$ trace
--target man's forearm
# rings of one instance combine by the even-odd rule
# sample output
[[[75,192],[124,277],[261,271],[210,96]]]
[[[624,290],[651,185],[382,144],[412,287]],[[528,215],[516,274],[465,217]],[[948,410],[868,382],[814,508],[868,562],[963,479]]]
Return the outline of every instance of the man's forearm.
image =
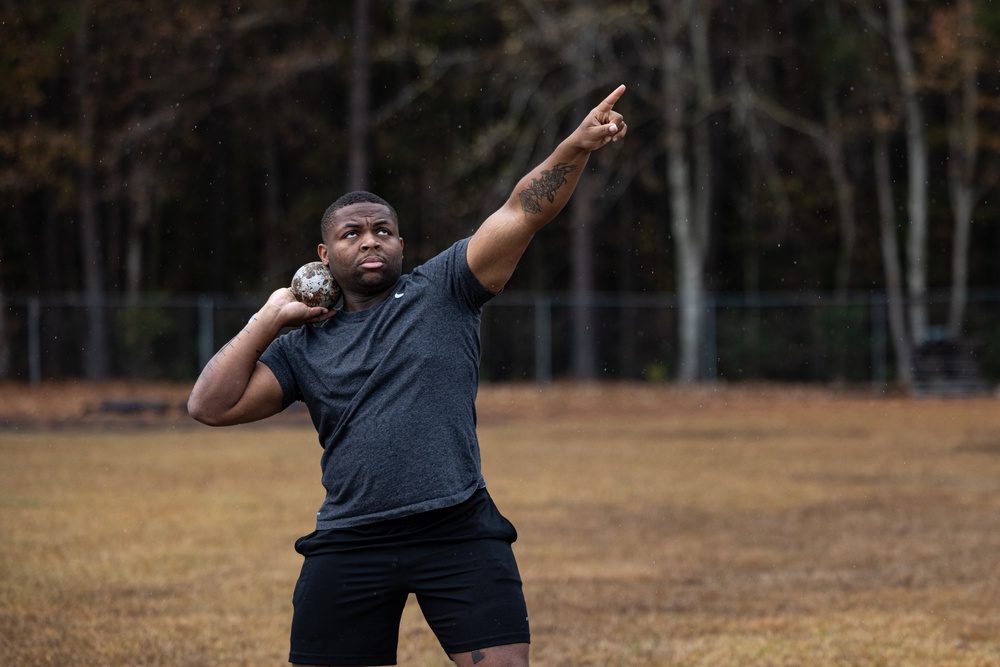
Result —
[[[196,418],[226,411],[237,403],[245,392],[256,364],[265,349],[282,329],[274,310],[265,306],[249,320],[242,330],[216,353],[201,372],[192,390],[188,405],[189,412]]]
[[[572,136],[562,142],[548,158],[519,181],[512,194],[508,205],[515,206],[531,228],[537,230],[552,220],[565,206],[574,192],[589,158],[590,151],[576,146]]]

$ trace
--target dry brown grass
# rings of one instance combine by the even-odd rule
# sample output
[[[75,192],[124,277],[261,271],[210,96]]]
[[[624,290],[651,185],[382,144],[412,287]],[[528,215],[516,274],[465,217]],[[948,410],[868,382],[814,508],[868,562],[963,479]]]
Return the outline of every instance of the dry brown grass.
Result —
[[[907,400],[773,388],[674,389],[627,386],[589,387],[484,387],[480,407],[484,466],[493,497],[521,531],[516,546],[532,619],[534,665],[940,665],[1000,665],[1000,411],[996,399]],[[0,415],[0,531],[0,665],[280,665],[286,661],[291,592],[300,561],[290,543],[308,530],[320,498],[317,439],[300,413],[261,428],[203,429],[174,414],[136,429],[123,419],[90,423],[88,403],[117,388],[103,387],[59,411],[58,428],[29,428],[23,413]],[[400,665],[449,665],[412,605],[404,615]]]

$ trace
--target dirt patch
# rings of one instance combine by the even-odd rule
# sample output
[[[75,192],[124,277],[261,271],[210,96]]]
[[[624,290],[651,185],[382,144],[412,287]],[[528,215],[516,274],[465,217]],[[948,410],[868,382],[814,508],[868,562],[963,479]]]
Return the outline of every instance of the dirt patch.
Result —
[[[814,404],[870,396],[865,390],[851,391],[804,387],[792,388],[764,385],[722,385],[685,387],[636,383],[556,383],[549,385],[523,384],[484,384],[480,389],[477,406],[480,423],[501,423],[510,421],[568,419],[594,420],[653,417],[665,410],[687,412],[720,407],[738,411],[753,410],[755,405],[765,403],[772,408],[777,403],[789,405]],[[164,426],[179,427],[196,425],[187,413],[186,402],[192,385],[185,383],[139,383],[124,381],[96,382],[66,381],[46,383],[35,386],[12,382],[0,383],[0,430],[27,429],[160,427]],[[303,404],[296,404],[262,424],[308,423],[309,415]]]
[[[904,399],[808,388],[560,385],[483,386],[479,406],[483,468],[491,494],[518,530],[517,554],[531,616],[533,664],[728,667],[751,665],[942,665],[978,667],[1000,659],[1000,576],[995,565],[1000,546],[1000,416],[996,399]],[[286,660],[291,597],[301,560],[291,545],[311,529],[323,496],[317,463],[321,452],[311,427],[202,429],[182,413],[187,387],[110,384],[4,388],[0,406],[6,420],[60,427],[50,433],[0,431],[0,665],[278,665]],[[401,626],[400,665],[442,665],[447,660],[411,598]],[[158,422],[169,426],[134,434],[127,429]],[[118,426],[96,434],[72,424]]]
[[[187,413],[186,402],[192,385],[177,383],[139,383],[123,381],[95,382],[68,381],[45,383],[35,386],[16,383],[0,383],[0,430],[19,430],[85,428],[144,428],[170,426],[174,428],[197,425]],[[303,408],[288,410],[283,419],[308,419],[307,411]]]

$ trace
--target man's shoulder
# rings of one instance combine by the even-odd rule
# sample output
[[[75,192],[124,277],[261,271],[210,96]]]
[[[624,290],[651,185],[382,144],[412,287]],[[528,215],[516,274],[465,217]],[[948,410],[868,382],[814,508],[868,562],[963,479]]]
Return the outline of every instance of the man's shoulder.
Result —
[[[469,238],[464,238],[455,242],[446,248],[442,250],[415,268],[413,273],[425,272],[429,269],[435,269],[446,266],[454,262],[458,264],[462,264],[466,263],[466,251]]]
[[[413,281],[424,281],[439,284],[454,298],[466,304],[476,311],[496,295],[481,285],[468,264],[467,251],[470,236],[457,241],[415,269],[412,274]]]

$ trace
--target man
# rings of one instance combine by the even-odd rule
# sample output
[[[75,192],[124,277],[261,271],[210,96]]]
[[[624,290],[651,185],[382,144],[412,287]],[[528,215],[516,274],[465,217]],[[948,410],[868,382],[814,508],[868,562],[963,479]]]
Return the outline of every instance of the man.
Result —
[[[381,198],[365,192],[349,193],[332,204],[323,217],[318,253],[343,291],[342,307],[336,312],[299,303],[288,288],[277,289],[241,332],[216,354],[199,376],[187,404],[193,418],[210,425],[236,425],[272,416],[297,400],[305,401],[322,443],[321,473],[327,495],[318,513],[316,531],[298,540],[295,547],[305,558],[294,594],[290,663],[320,665],[394,665],[400,617],[407,596],[412,592],[445,651],[459,667],[523,666],[528,664],[528,620],[518,572],[511,549],[517,531],[497,510],[485,489],[475,431],[475,399],[478,386],[480,312],[483,306],[505,286],[532,237],[560,211],[571,196],[591,152],[626,135],[627,125],[613,107],[626,88],[622,85],[597,106],[542,164],[522,178],[506,203],[471,235],[407,275],[402,275],[403,243],[395,210]],[[282,328],[316,323],[281,335]]]

